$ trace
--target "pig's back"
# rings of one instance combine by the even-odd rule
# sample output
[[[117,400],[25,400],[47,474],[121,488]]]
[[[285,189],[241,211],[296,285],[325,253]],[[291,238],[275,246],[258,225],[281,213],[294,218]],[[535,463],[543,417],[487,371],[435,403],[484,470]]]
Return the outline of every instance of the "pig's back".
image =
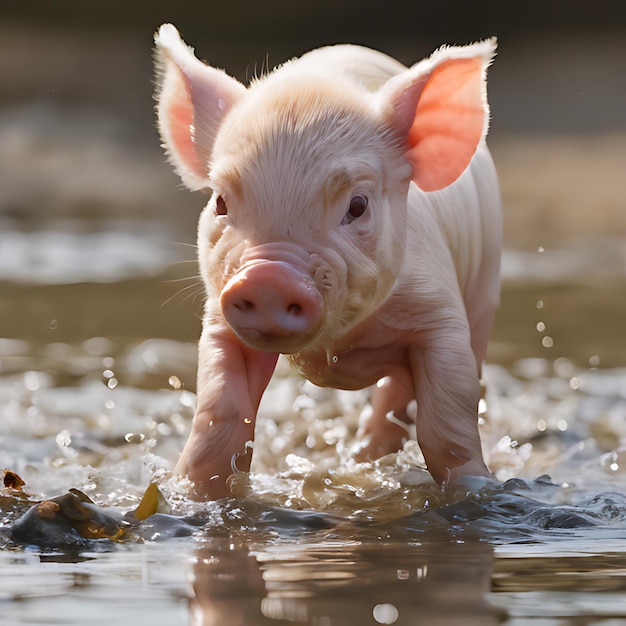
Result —
[[[354,45],[335,45],[316,49],[289,63],[277,70],[284,74],[291,72],[302,74],[322,75],[334,78],[344,77],[354,82],[369,91],[375,91],[390,78],[406,69],[404,65],[392,58],[380,52],[365,47]]]
[[[425,225],[425,220],[439,230],[448,247],[457,283],[464,302],[472,339],[472,345],[479,367],[485,358],[489,334],[495,310],[499,304],[500,288],[500,262],[502,231],[502,209],[497,174],[486,144],[481,142],[469,166],[457,180],[442,190],[425,193],[412,184],[410,195],[406,268],[423,267],[434,258],[439,260],[442,268],[448,265],[443,262],[442,250],[429,250],[427,241],[423,240],[423,231],[430,231]],[[411,277],[404,275],[404,282],[411,283]],[[450,284],[454,278],[449,276]],[[429,256],[420,258],[425,253]]]

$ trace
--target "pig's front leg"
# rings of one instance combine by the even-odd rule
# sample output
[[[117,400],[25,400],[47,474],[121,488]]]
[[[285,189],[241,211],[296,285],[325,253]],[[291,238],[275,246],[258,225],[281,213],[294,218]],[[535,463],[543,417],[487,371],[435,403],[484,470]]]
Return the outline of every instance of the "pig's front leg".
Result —
[[[175,469],[176,473],[188,476],[195,484],[198,497],[211,500],[222,498],[230,494],[228,479],[234,470],[233,465],[240,454],[240,459],[236,466],[240,470],[248,471],[250,460],[249,444],[253,441],[256,416],[261,397],[272,375],[278,357],[277,353],[260,352],[244,346],[231,332],[207,323],[199,344],[197,407],[190,435]]]
[[[470,345],[469,330],[461,322],[458,327],[447,327],[434,331],[429,331],[421,339],[418,345],[411,347],[409,354],[416,392],[418,408],[416,422],[417,439],[425,459],[429,471],[438,484],[449,485],[462,476],[492,476],[483,461],[478,425],[477,407],[480,396],[480,382],[475,358]]]

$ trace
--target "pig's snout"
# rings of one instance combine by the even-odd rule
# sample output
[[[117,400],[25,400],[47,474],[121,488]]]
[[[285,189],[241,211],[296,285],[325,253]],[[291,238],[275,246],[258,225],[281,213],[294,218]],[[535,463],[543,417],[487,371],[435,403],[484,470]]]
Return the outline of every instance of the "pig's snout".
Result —
[[[324,310],[324,301],[311,277],[287,263],[279,261],[257,261],[241,269],[228,281],[221,293],[221,306],[224,317],[233,330],[245,343],[257,349],[288,353],[297,352],[308,344],[318,332],[323,322]]]

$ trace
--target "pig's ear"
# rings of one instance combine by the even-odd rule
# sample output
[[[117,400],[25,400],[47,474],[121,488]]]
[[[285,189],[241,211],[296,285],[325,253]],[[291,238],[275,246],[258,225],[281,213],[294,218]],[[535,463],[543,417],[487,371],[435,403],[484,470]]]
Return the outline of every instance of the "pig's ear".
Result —
[[[495,54],[496,38],[468,46],[441,48],[430,57],[389,80],[381,89],[378,95],[384,113],[393,131],[407,146],[406,157],[413,167],[413,181],[424,191],[435,191],[447,186],[456,180],[467,167],[479,144],[486,135],[489,121],[489,113],[486,95],[486,70]]]
[[[216,135],[223,118],[230,109],[246,92],[245,86],[221,71],[204,64],[194,56],[193,51],[182,41],[176,28],[170,24],[163,24],[155,36],[156,49],[155,58],[157,81],[156,97],[159,128],[163,144],[176,171],[191,190],[207,189],[208,185],[209,164]]]

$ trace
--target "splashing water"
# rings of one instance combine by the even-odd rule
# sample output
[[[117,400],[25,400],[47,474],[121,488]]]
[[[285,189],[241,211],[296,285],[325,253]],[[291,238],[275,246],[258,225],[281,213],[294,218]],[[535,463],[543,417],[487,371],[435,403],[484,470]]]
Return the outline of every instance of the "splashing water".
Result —
[[[196,349],[192,342],[153,338],[141,341],[99,337],[77,340],[85,328],[68,330],[67,320],[56,311],[45,321],[46,339],[0,339],[0,456],[3,465],[26,480],[21,490],[9,485],[0,491],[0,580],[8,609],[0,608],[3,624],[49,623],[51,610],[63,624],[81,624],[99,614],[103,624],[121,618],[167,624],[235,623],[266,624],[282,621],[316,625],[436,622],[490,624],[541,617],[544,623],[557,625],[569,616],[626,616],[626,601],[614,593],[608,602],[603,590],[619,590],[621,572],[626,570],[624,551],[626,460],[626,369],[600,369],[595,351],[583,368],[578,358],[515,358],[508,366],[492,365],[485,369],[485,394],[478,409],[485,456],[496,480],[466,480],[444,493],[431,479],[416,441],[408,441],[402,450],[372,463],[357,463],[352,457],[359,417],[368,407],[368,393],[322,390],[296,377],[282,360],[260,408],[251,474],[237,474],[231,499],[201,505],[189,497],[191,486],[171,473],[194,416]],[[528,324],[539,342],[548,330],[556,338],[550,354],[564,342],[549,314],[555,298],[519,289],[543,325]],[[149,483],[158,485],[159,495],[146,515],[135,516]],[[140,286],[99,287],[97,292],[121,302]],[[82,302],[83,287],[74,286],[63,292],[63,307]],[[145,327],[140,332],[157,338],[161,332]],[[91,310],[107,309],[106,301],[97,301]],[[495,354],[505,347],[495,333]]]
[[[300,511],[313,510],[356,522],[377,523],[458,504],[470,498],[469,520],[476,512],[475,503],[480,501],[481,517],[500,519],[502,499],[513,498],[532,519],[537,509],[530,499],[535,498],[547,506],[573,506],[583,518],[595,519],[594,525],[609,522],[586,505],[603,490],[619,492],[625,485],[626,455],[623,449],[626,375],[624,370],[585,371],[562,359],[551,365],[546,361],[520,360],[511,370],[491,365],[485,372],[487,394],[481,404],[481,425],[485,455],[498,482],[521,477],[528,492],[513,496],[509,483],[471,484],[444,494],[431,480],[416,441],[408,441],[402,450],[372,463],[358,463],[352,458],[359,415],[367,408],[368,392],[344,392],[318,388],[293,376],[286,363],[280,365],[261,406],[251,475],[238,475],[233,490],[235,497],[250,498],[266,506]],[[148,482],[157,482],[168,496],[170,511],[183,514],[198,510],[198,505],[185,497],[185,484],[170,472],[184,441],[194,409],[195,395],[182,387],[194,365],[195,351],[185,344],[154,340],[123,350],[103,341],[106,353],[93,354],[93,343],[59,347],[51,360],[53,374],[34,369],[43,356],[25,342],[3,342],[3,353],[12,357],[4,369],[2,396],[4,430],[0,444],[5,466],[23,476],[30,492],[41,498],[54,496],[76,487],[102,507],[131,507],[137,504]],[[169,370],[169,351],[190,357],[178,373]],[[154,376],[160,373],[170,390],[150,388]],[[549,473],[549,490],[542,481],[540,490],[532,479]],[[74,378],[72,385],[58,384],[71,370]],[[9,505],[4,518],[11,518]]]

